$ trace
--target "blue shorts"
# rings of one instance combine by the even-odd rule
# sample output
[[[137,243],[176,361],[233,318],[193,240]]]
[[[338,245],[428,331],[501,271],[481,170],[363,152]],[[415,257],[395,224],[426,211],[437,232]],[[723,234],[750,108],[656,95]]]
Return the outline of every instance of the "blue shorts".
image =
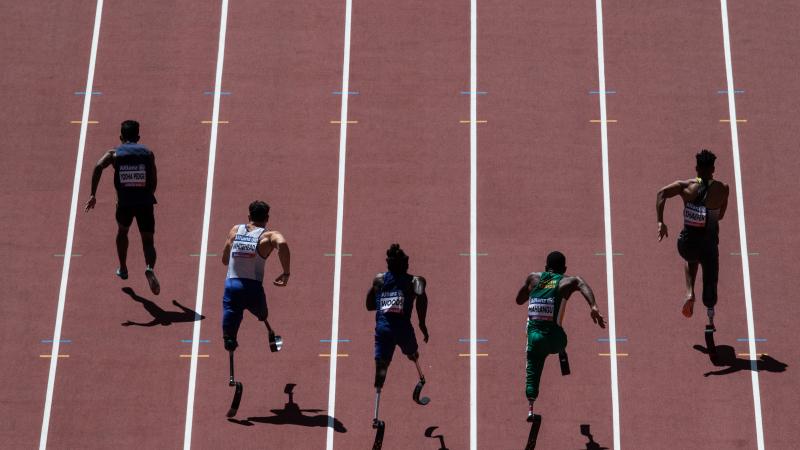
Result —
[[[236,278],[231,279],[226,279],[222,304],[223,308],[222,326],[223,330],[223,335],[235,339],[238,333],[238,330],[243,317],[243,312],[246,308],[261,321],[267,320],[268,312],[267,304],[262,282],[255,280]]]
[[[391,325],[385,322],[377,322],[375,332],[375,346],[374,344],[375,359],[391,361],[396,346],[399,346],[403,354],[408,355],[412,355],[417,352],[418,348],[414,330],[409,320],[408,322],[392,323]]]

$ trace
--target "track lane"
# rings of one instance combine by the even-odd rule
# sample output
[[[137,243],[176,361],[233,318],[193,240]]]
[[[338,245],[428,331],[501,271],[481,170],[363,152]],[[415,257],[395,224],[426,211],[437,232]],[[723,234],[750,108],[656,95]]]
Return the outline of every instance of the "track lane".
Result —
[[[160,297],[151,295],[144,278],[140,240],[135,229],[130,232],[129,265],[130,279],[122,283],[112,274],[116,265],[114,211],[113,175],[107,170],[98,193],[98,207],[89,214],[79,213],[76,229],[75,248],[91,250],[92,255],[73,262],[65,310],[63,336],[73,339],[69,364],[60,363],[56,381],[49,444],[55,448],[93,447],[177,447],[182,439],[181,419],[173,413],[185,408],[185,372],[187,345],[179,340],[191,338],[191,322],[174,323],[167,327],[120,327],[127,320],[145,323],[153,316],[120,289],[128,286],[166,311],[179,311],[170,301],[175,300],[192,309],[192,284],[179,281],[196,277],[196,257],[189,256],[199,248],[199,228],[188,225],[201,217],[203,178],[189,175],[205,164],[208,127],[199,123],[210,114],[209,97],[202,95],[213,80],[213,59],[218,22],[218,6],[200,7],[189,1],[166,5],[158,2],[107,5],[104,11],[95,81],[105,94],[93,106],[91,119],[99,121],[89,132],[80,199],[85,200],[94,163],[104,150],[118,143],[119,123],[129,117],[141,121],[142,142],[154,149],[159,170],[158,205],[156,209],[156,247],[160,255],[156,268],[163,288]],[[148,33],[131,33],[132,24],[148,23]]]
[[[531,428],[525,421],[527,402],[525,398],[525,335],[526,307],[514,304],[515,294],[529,272],[543,270],[547,252],[558,249],[567,255],[568,274],[581,274],[593,288],[603,314],[607,316],[604,257],[594,255],[604,248],[602,184],[599,125],[589,121],[599,118],[597,97],[588,92],[597,89],[595,10],[585,4],[565,6],[561,1],[532,4],[479,4],[479,87],[488,94],[479,97],[479,118],[489,121],[479,129],[479,252],[489,253],[479,258],[479,337],[489,339],[478,348],[490,356],[479,359],[479,448],[524,448]],[[569,303],[564,323],[567,334],[572,375],[561,377],[557,355],[547,358],[535,411],[544,417],[537,441],[537,448],[579,448],[588,442],[580,433],[580,424],[588,424],[596,442],[610,447],[612,441],[609,357],[597,355],[609,349],[595,340],[608,335],[589,320],[587,304],[577,292]]]
[[[625,255],[618,257],[618,333],[630,339],[622,347],[630,352],[626,370],[620,369],[622,445],[633,448],[754,448],[752,394],[749,373],[703,377],[707,373],[718,369],[693,345],[704,345],[705,310],[700,299],[703,283],[698,279],[695,317],[688,321],[680,314],[684,294],[682,260],[677,254],[675,241],[682,225],[680,199],[670,199],[664,214],[671,236],[663,242],[657,243],[654,204],[656,190],[678,178],[683,179],[694,176],[694,153],[707,146],[718,155],[715,178],[734,186],[729,125],[719,120],[728,118],[727,102],[716,91],[726,89],[719,5],[679,2],[651,7],[635,2],[606,4],[606,70],[609,86],[618,92],[609,100],[609,117],[620,121],[611,130],[610,158],[616,246]],[[716,344],[747,349],[735,340],[747,335],[740,258],[729,253],[738,251],[735,198],[732,192],[728,213],[720,225],[720,272],[718,294]]]

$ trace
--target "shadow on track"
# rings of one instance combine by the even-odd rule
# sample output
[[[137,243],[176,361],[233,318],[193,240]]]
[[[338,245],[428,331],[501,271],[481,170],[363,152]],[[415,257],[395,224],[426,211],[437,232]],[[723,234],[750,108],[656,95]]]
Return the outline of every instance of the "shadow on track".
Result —
[[[124,326],[129,326],[133,325],[145,327],[151,327],[157,325],[167,326],[177,322],[192,322],[205,319],[205,317],[198,314],[194,311],[180,304],[176,299],[171,303],[181,309],[181,311],[166,311],[152,301],[138,295],[129,287],[125,287],[121,290],[128,295],[135,301],[141,303],[147,312],[153,317],[152,321],[145,323],[139,323],[128,320],[120,325]]]
[[[542,420],[542,416],[535,414],[532,421],[530,430],[527,442],[524,450],[533,450],[535,449]]]
[[[383,442],[385,431],[385,422],[381,426],[377,427],[374,441],[373,445],[372,450],[381,450]]]
[[[433,433],[439,426],[431,426],[426,429],[424,435],[429,438],[439,439],[440,448],[437,450],[450,450],[445,446],[444,436],[440,434],[434,436]]]
[[[608,447],[604,447],[599,444],[593,440],[593,437],[590,431],[590,424],[580,424],[580,431],[581,435],[586,437],[590,440],[586,444],[586,450],[608,450]]]
[[[303,413],[317,413],[325,411],[320,409],[301,409],[293,400],[293,390],[296,385],[291,383],[285,385],[284,393],[288,395],[288,400],[283,409],[271,409],[273,416],[255,417],[249,417],[243,420],[232,419],[228,419],[229,422],[245,426],[252,426],[256,423],[260,423],[278,425],[296,425],[308,427],[328,427],[331,421],[335,432],[345,433],[347,430],[340,421],[325,414],[309,415]]]
[[[760,359],[755,361],[755,368],[752,367],[749,359],[738,358],[733,347],[726,345],[716,345],[716,356],[709,355],[708,349],[700,345],[694,345],[693,348],[698,351],[709,356],[711,362],[717,367],[723,367],[723,369],[704,373],[705,378],[714,375],[725,375],[744,370],[752,370],[774,372],[784,372],[788,365],[773,358],[767,355],[761,355]]]

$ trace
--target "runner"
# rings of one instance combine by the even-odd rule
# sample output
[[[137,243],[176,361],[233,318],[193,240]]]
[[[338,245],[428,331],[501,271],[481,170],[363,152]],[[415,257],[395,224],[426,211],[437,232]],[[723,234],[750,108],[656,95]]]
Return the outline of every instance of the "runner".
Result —
[[[267,320],[268,310],[263,284],[265,261],[276,248],[283,271],[272,283],[276,286],[283,287],[287,285],[290,274],[290,252],[288,244],[280,232],[267,230],[266,225],[269,218],[269,205],[262,201],[254,201],[249,206],[248,224],[235,225],[230,231],[222,255],[222,263],[228,267],[223,298],[223,316],[222,323],[224,348],[232,353],[238,346],[237,336],[245,308],[266,325],[270,338],[274,334]]]
[[[121,125],[120,146],[107,151],[96,164],[92,177],[90,197],[85,206],[86,213],[96,206],[96,192],[104,169],[110,165],[114,167],[114,184],[117,194],[116,219],[118,226],[116,241],[119,264],[116,275],[124,280],[128,278],[127,258],[128,240],[128,231],[135,217],[141,237],[146,265],[145,275],[152,293],[158,295],[160,291],[160,285],[154,271],[156,260],[156,251],[154,245],[154,233],[155,227],[154,206],[157,202],[154,195],[157,184],[157,174],[154,154],[145,146],[139,143],[139,122],[132,120],[125,120]]]
[[[565,256],[557,251],[553,251],[546,258],[545,272],[535,272],[530,274],[516,296],[516,304],[521,305],[528,302],[526,385],[526,396],[529,402],[528,421],[534,421],[533,405],[539,394],[539,384],[545,360],[548,355],[563,352],[567,344],[567,336],[562,327],[562,323],[567,301],[573,292],[579,291],[591,307],[590,315],[594,323],[605,329],[604,317],[600,314],[592,289],[580,276],[565,276],[566,268]]]
[[[718,239],[719,231],[719,221],[724,218],[728,202],[729,188],[726,184],[713,179],[716,156],[705,148],[696,155],[696,178],[675,182],[658,190],[656,203],[659,243],[668,233],[667,227],[663,222],[663,213],[666,199],[680,195],[684,203],[684,227],[677,240],[678,252],[685,261],[686,296],[682,310],[684,317],[692,317],[695,298],[694,286],[699,264],[703,270],[703,285],[702,300],[707,309],[708,323],[707,329],[716,331],[714,323],[714,309],[717,302],[717,288],[719,265]]]
[[[425,278],[408,273],[408,257],[398,244],[392,244],[386,253],[387,272],[377,274],[366,297],[366,307],[368,311],[376,311],[375,344],[375,376],[376,400],[373,426],[378,428],[378,408],[380,395],[395,348],[399,346],[402,353],[415,363],[420,379],[414,396],[417,401],[420,389],[425,382],[419,363],[418,346],[411,320],[412,311],[416,299],[419,328],[426,344],[429,339],[426,318],[428,302]]]

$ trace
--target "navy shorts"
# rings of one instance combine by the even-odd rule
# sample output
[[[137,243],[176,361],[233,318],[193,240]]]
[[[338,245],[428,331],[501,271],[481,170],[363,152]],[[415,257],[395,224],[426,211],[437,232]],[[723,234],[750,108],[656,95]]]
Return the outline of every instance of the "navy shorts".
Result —
[[[397,323],[389,324],[385,322],[380,322],[376,325],[374,350],[376,359],[391,361],[396,346],[399,346],[403,354],[408,355],[412,355],[417,352],[418,348],[414,330],[409,320],[407,323]]]
[[[246,309],[256,316],[258,320],[263,321],[267,319],[268,315],[268,310],[262,282],[255,280],[237,278],[229,279],[225,281],[225,287],[222,304],[223,310],[222,325],[223,331],[223,335],[235,339],[238,333],[239,327],[243,318],[243,311]]]
[[[118,224],[127,228],[131,226],[134,218],[136,218],[138,228],[141,233],[154,233],[155,228],[154,209],[154,205],[146,205],[120,206],[118,203],[115,215]]]

